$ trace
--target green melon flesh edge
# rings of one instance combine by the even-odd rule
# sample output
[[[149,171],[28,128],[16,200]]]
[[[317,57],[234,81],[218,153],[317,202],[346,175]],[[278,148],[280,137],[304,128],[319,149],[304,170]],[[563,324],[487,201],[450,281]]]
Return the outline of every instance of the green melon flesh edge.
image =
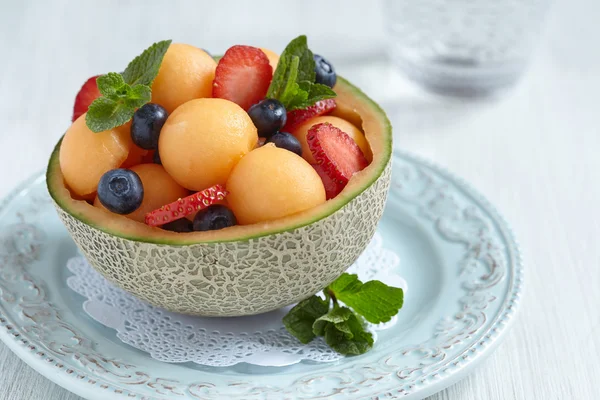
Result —
[[[382,174],[391,161],[392,149],[392,132],[391,125],[384,111],[360,90],[338,75],[337,90],[339,94],[338,101],[357,102],[365,111],[359,113],[363,121],[363,127],[374,154],[373,162],[364,170],[353,177],[351,181],[341,194],[322,205],[293,216],[269,223],[264,223],[241,227],[228,228],[217,233],[199,233],[179,234],[149,227],[121,216],[104,214],[101,219],[92,206],[73,199],[65,188],[59,163],[60,139],[51,156],[46,173],[48,191],[56,204],[68,214],[80,221],[106,233],[126,239],[143,242],[178,246],[201,243],[244,241],[282,232],[290,231],[310,224],[325,218],[340,209],[371,186]],[[126,228],[122,230],[114,226],[114,218],[118,218],[119,224]]]

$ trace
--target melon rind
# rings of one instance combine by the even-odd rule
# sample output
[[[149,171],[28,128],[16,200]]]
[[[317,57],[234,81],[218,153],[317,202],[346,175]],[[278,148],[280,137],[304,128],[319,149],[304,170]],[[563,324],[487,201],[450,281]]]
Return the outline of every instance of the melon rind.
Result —
[[[370,121],[371,129],[378,129],[379,151],[373,162],[359,179],[338,202],[330,199],[331,209],[325,216],[307,214],[310,220],[270,234],[262,233],[219,241],[206,241],[194,243],[160,243],[155,236],[151,242],[138,237],[128,237],[112,230],[101,229],[101,222],[87,223],[84,215],[69,209],[69,200],[62,198],[52,175],[56,173],[57,164],[51,160],[47,175],[48,186],[59,216],[77,245],[95,269],[116,285],[153,305],[184,314],[207,316],[237,316],[263,313],[297,302],[317,292],[335,279],[353,263],[364,250],[372,238],[382,214],[390,184],[391,166],[391,127],[384,112],[361,92],[342,79],[343,90],[365,104],[370,113],[361,116]],[[191,234],[179,234],[185,237]]]
[[[83,223],[57,206],[59,216],[78,246],[96,270],[113,283],[151,304],[179,313],[207,316],[229,316],[250,315],[269,311],[294,303],[315,293],[334,280],[354,262],[363,251],[373,236],[384,207],[390,180],[391,167],[389,165],[379,179],[364,192],[345,206],[328,217],[306,226],[290,231],[238,242],[205,243],[183,246],[162,245],[129,240],[109,234]]]

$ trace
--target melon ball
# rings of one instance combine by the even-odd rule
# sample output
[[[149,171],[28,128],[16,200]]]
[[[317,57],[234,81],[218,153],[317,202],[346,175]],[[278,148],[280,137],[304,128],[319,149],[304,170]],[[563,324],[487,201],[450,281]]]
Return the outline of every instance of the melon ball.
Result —
[[[306,139],[309,129],[316,124],[328,122],[350,136],[355,142],[361,150],[368,161],[372,161],[372,152],[364,134],[353,124],[341,118],[333,116],[321,116],[312,118],[297,127],[294,131],[290,132],[298,139],[301,144],[303,157],[311,164],[315,164],[316,162],[311,152]]]
[[[276,69],[279,61],[280,56],[276,53],[268,49],[264,48],[260,48],[261,51],[266,55],[273,70],[274,73]]]
[[[226,185],[228,192],[227,201],[240,224],[249,224],[273,220],[303,211],[319,205],[326,201],[324,186],[317,172],[301,157],[287,150],[278,148],[270,143],[251,152],[240,161],[233,170]]]
[[[334,109],[330,112],[329,116],[330,115],[342,118],[351,123],[355,126],[358,127],[362,126],[362,119],[360,115],[355,108],[351,105],[343,101],[339,101]]]
[[[165,205],[187,196],[189,192],[174,181],[161,165],[155,164],[139,164],[129,169],[137,173],[141,180],[144,188],[144,195],[142,203],[138,209],[132,213],[125,215],[129,218],[141,222],[145,222],[145,215]],[[94,202],[94,206],[105,209],[97,197]]]
[[[152,102],[161,105],[170,113],[183,103],[196,98],[206,98],[212,96],[212,85],[217,64],[211,56],[201,49],[187,44],[174,43],[170,45],[163,59],[159,72],[152,85]]]
[[[60,167],[66,184],[75,195],[84,198],[96,191],[101,176],[108,171],[119,167],[128,157],[130,150],[133,146],[130,136],[128,124],[120,127],[97,133],[90,130],[87,126],[85,120],[86,114],[82,114],[67,130],[62,140],[59,157]]]
[[[141,164],[147,158],[150,151],[148,150],[142,149],[137,146],[134,143],[131,147],[128,157],[121,166],[121,168],[129,168],[135,165]]]
[[[159,150],[162,163],[167,172],[182,186],[195,191],[203,190],[216,184],[224,184],[233,168],[242,157],[255,148],[258,139],[257,130],[247,113],[238,105],[228,100],[215,98],[208,98],[189,101],[176,109],[169,117],[162,129],[159,140]]]

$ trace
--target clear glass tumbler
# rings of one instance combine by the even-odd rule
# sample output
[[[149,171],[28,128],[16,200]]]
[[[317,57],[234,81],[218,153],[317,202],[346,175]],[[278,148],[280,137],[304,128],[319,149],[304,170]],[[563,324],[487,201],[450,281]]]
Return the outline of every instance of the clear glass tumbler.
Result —
[[[468,96],[486,95],[513,84],[525,69],[540,31],[550,0],[386,0],[384,8],[388,34],[390,55],[394,63],[410,78],[428,89],[444,94]]]

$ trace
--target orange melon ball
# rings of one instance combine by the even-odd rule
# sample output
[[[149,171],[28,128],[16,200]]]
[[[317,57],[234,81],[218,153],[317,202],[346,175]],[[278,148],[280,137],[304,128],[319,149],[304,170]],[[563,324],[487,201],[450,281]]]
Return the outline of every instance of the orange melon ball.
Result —
[[[330,115],[342,118],[351,123],[357,127],[362,127],[362,119],[360,115],[353,106],[350,105],[345,102],[337,102],[336,106],[330,113]]]
[[[117,168],[127,159],[131,148],[133,144],[131,140],[128,125],[97,133],[92,132],[87,126],[85,120],[85,113],[69,127],[63,138],[60,149],[59,161],[66,185],[70,188],[75,195],[84,198],[96,191],[99,180],[104,173],[112,169]]]
[[[261,51],[266,55],[269,60],[269,64],[270,64],[273,70],[274,73],[276,69],[279,61],[280,56],[276,53],[268,49],[264,48],[260,48]]]
[[[143,163],[143,160],[147,157],[150,152],[149,150],[142,149],[137,146],[134,143],[131,147],[128,157],[121,166],[121,168],[130,168],[133,166]]]
[[[301,157],[287,150],[278,148],[270,143],[251,152],[240,161],[233,170],[226,184],[228,192],[227,201],[240,224],[249,224],[273,220],[303,211],[319,205],[326,201],[324,186],[317,172]]]
[[[141,222],[145,222],[145,215],[165,205],[187,196],[189,192],[174,181],[168,174],[161,165],[155,164],[139,164],[129,169],[138,174],[144,187],[144,197],[141,205],[135,212],[125,215],[129,218]],[[94,202],[94,206],[104,209],[97,196]]]
[[[162,128],[159,140],[159,151],[162,163],[167,172],[182,186],[195,191],[203,190],[216,184],[224,184],[233,168],[241,158],[255,147],[258,139],[257,130],[247,113],[239,105],[224,99],[208,98],[192,100],[179,107],[171,114]]]
[[[161,105],[170,113],[183,103],[193,99],[212,97],[212,85],[217,64],[212,57],[203,50],[187,44],[174,43],[170,45],[163,59],[159,72],[152,85],[152,102]]]
[[[372,152],[364,134],[353,124],[341,118],[333,116],[321,116],[310,119],[296,128],[294,131],[290,132],[300,141],[302,148],[302,155],[309,163],[314,164],[316,162],[308,146],[306,137],[310,128],[316,124],[328,122],[329,123],[346,133],[354,140],[365,156],[368,161],[372,161]]]

